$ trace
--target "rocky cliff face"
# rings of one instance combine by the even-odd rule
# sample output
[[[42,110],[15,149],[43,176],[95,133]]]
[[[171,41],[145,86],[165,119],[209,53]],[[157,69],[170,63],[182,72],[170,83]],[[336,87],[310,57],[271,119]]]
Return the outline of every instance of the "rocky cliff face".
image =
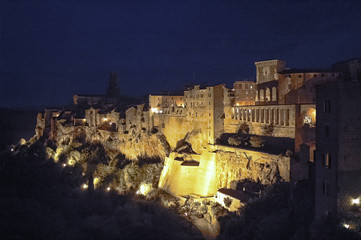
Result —
[[[230,188],[232,181],[237,181],[245,179],[249,179],[264,184],[272,184],[278,181],[289,181],[290,158],[282,155],[276,155],[253,151],[238,148],[218,146],[216,155],[217,161],[216,169],[217,187],[220,188],[225,187]]]
[[[141,129],[134,127],[127,134],[116,132],[100,130],[95,127],[80,126],[78,127],[70,126],[66,127],[59,123],[57,131],[57,139],[58,145],[67,145],[77,138],[84,138],[89,142],[101,142],[110,155],[115,155],[120,152],[125,155],[126,158],[130,160],[136,160],[142,158],[156,158],[163,159],[170,154],[170,147],[164,135],[158,132],[153,134],[148,133]]]

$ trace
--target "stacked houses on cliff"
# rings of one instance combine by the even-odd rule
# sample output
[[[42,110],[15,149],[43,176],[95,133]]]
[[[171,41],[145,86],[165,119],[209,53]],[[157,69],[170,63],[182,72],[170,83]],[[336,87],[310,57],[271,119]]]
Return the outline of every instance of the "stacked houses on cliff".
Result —
[[[208,86],[197,85],[189,87],[182,93],[174,93],[168,92],[149,95],[149,101],[139,105],[131,106],[126,109],[119,106],[119,90],[115,75],[111,75],[107,92],[104,96],[74,95],[74,109],[46,109],[44,114],[39,114],[36,132],[39,137],[43,135],[61,145],[81,135],[91,142],[103,138],[122,138],[126,134],[161,132],[167,140],[172,151],[166,158],[159,186],[176,195],[185,195],[190,194],[202,196],[214,195],[219,189],[230,188],[239,180],[248,179],[265,184],[271,184],[277,181],[296,182],[311,175],[315,177],[316,216],[351,208],[345,207],[352,197],[355,206],[360,204],[361,191],[356,187],[350,187],[360,183],[358,171],[360,154],[348,154],[359,147],[360,137],[352,135],[353,129],[360,134],[356,126],[360,118],[360,111],[356,111],[360,98],[355,96],[355,90],[360,88],[361,72],[361,59],[357,58],[335,64],[329,69],[287,69],[285,61],[273,60],[255,62],[257,82],[247,81],[236,81],[233,88],[229,89],[223,84]],[[343,111],[348,104],[355,106],[349,111]],[[349,147],[344,146],[340,139],[346,139]],[[221,190],[223,195],[229,191]]]

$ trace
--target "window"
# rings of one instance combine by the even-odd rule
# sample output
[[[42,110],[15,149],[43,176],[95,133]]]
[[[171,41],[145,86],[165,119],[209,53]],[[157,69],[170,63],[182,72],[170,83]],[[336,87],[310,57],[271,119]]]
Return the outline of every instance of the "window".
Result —
[[[325,125],[325,136],[328,137],[329,135],[329,125]]]
[[[301,75],[297,76],[300,78],[303,76]]]
[[[330,195],[329,194],[329,182],[325,181],[322,183],[322,193],[326,196]]]
[[[325,153],[323,157],[323,164],[325,168],[331,168],[331,157],[329,153]]]
[[[317,74],[314,74],[314,77],[317,77]]]
[[[324,99],[323,110],[325,113],[330,113],[330,112],[331,108],[330,110],[331,104],[330,99]]]
[[[314,149],[312,153],[313,153],[313,155],[310,159],[311,162],[315,162],[316,158],[316,149]]]

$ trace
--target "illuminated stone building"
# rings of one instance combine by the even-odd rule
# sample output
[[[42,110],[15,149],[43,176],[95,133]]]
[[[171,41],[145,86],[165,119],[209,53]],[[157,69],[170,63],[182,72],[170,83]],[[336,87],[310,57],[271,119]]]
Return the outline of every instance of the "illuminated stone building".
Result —
[[[184,96],[183,94],[167,92],[165,93],[157,94],[153,95],[149,95],[149,106],[152,113],[162,113],[166,108],[179,107],[184,107]]]
[[[128,105],[123,109],[118,108],[117,104],[109,104],[103,99],[88,95],[83,98],[78,95],[74,98],[75,109],[83,108],[84,113],[53,109],[48,109],[38,116],[37,135],[44,135],[61,144],[69,142],[76,137],[85,135],[89,141],[100,141],[115,144],[114,149],[120,149],[133,159],[137,159],[138,154],[159,156],[159,146],[167,146],[168,150],[161,153],[165,161],[159,183],[160,187],[177,196],[192,194],[202,196],[212,196],[221,188],[230,188],[235,181],[250,179],[266,184],[272,184],[280,180],[293,182],[308,177],[309,165],[313,164],[316,144],[316,94],[314,90],[316,85],[328,82],[338,83],[346,74],[339,69],[333,70],[303,70],[285,69],[285,61],[275,60],[256,62],[257,82],[236,81],[233,89],[226,88],[224,84],[212,86],[191,86],[182,94],[163,93],[149,96],[149,109],[146,104]],[[243,137],[239,128],[245,123],[249,129],[249,139],[259,139],[260,143],[258,147],[248,140],[248,144],[231,144],[229,140],[238,140]],[[325,177],[324,184],[319,181],[317,186],[331,189],[328,184],[335,180],[335,172],[322,168],[318,170],[319,179]],[[357,76],[358,59],[339,64],[338,68],[349,69],[349,80],[354,80],[353,76]],[[328,211],[335,209],[334,200],[338,201],[338,196],[330,200],[322,195],[318,195],[319,206],[323,200]],[[339,142],[333,140],[328,157],[328,162],[336,153]],[[329,148],[320,139],[316,160]],[[338,98],[346,91],[332,88]],[[338,122],[337,129],[347,127]],[[114,95],[113,91],[108,87],[108,95]],[[357,110],[358,102],[350,104]],[[329,125],[329,134],[331,134],[332,121]],[[338,112],[334,119],[341,118]],[[355,200],[358,195],[353,194]],[[345,160],[352,159],[353,155]],[[114,85],[114,79],[110,82]],[[268,148],[263,147],[268,144]]]
[[[234,84],[234,90],[235,104],[236,106],[249,105],[255,105],[256,91],[256,85],[254,81],[236,81]]]
[[[315,218],[319,219],[326,215],[331,215],[340,214],[346,220],[355,215],[360,216],[361,190],[361,115],[360,107],[361,105],[361,83],[348,81],[328,83],[317,87],[317,119],[316,138],[317,142],[315,162]]]
[[[256,82],[257,86],[256,97],[255,101],[256,105],[273,105],[278,103],[278,81],[279,77],[278,73],[284,70],[286,62],[279,60],[269,60],[265,61],[255,62],[256,70]]]
[[[199,85],[195,85],[194,87],[190,88],[184,92],[186,113],[186,117],[187,121],[192,122],[203,122],[203,127],[208,139],[208,143],[214,144],[216,139],[223,133],[224,105],[223,106],[224,91],[224,84],[214,86],[210,86],[203,88]]]
[[[328,69],[288,69],[280,72],[278,82],[278,104],[310,104],[316,102],[316,85],[322,84],[327,82],[336,81],[342,79],[342,73],[336,70]]]

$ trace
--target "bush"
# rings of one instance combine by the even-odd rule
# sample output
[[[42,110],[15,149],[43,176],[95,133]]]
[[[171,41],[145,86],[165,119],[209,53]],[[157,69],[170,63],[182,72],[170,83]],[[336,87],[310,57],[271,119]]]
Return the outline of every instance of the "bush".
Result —
[[[241,144],[241,141],[238,139],[233,137],[229,137],[228,140],[228,144],[231,145],[237,146]]]
[[[265,143],[265,142],[261,136],[254,136],[250,137],[250,143],[252,147],[257,147],[255,148],[263,147]]]
[[[250,129],[248,125],[246,124],[248,123],[243,122],[245,123],[241,124],[238,132],[240,134],[249,134]]]
[[[263,128],[263,135],[268,136],[273,136],[274,132],[274,128],[273,124],[269,124],[271,125],[265,125]]]

